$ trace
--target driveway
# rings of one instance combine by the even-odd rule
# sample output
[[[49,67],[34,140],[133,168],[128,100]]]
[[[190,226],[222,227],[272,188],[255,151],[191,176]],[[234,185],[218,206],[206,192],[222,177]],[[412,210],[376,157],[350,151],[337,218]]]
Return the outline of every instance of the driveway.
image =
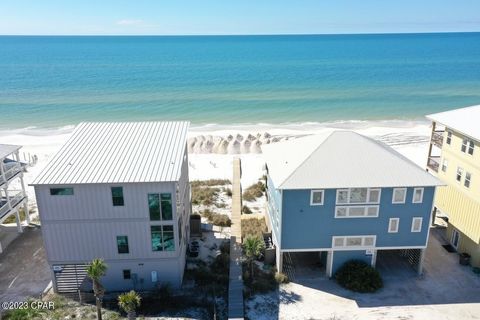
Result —
[[[335,281],[320,277],[302,278],[294,282],[281,286],[279,292],[263,295],[259,295],[247,302],[250,319],[333,319],[337,320],[350,319],[398,319],[433,319],[437,320],[448,319],[454,320],[473,319],[480,319],[480,277],[472,272],[471,268],[459,265],[457,253],[448,253],[441,245],[446,243],[442,236],[443,230],[433,228],[426,253],[423,276],[419,277],[407,266],[404,272],[396,270],[390,274],[381,271],[384,281],[384,288],[373,294],[357,294],[344,289],[337,285]],[[256,309],[261,311],[256,313]]]
[[[51,280],[51,274],[46,260],[41,231],[39,227],[30,226],[24,228],[24,233],[17,237],[6,249],[0,256],[0,302],[11,301],[23,301],[29,297],[39,297]]]

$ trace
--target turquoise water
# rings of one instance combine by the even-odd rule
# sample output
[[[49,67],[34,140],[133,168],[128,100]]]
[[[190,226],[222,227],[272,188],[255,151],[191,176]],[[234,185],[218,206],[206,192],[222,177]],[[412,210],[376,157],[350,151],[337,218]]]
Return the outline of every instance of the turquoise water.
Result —
[[[73,124],[86,120],[151,120],[186,119],[195,124],[221,124],[319,122],[346,120],[420,119],[425,114],[462,106],[480,103],[480,33],[458,33],[454,34],[365,35],[283,36],[157,37],[0,37],[0,129],[31,127],[56,127]]]

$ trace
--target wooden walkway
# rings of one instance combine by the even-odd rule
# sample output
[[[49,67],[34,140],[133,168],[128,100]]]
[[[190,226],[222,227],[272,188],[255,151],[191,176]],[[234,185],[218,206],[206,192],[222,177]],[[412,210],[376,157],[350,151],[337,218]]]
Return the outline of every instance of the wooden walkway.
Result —
[[[232,222],[230,244],[230,260],[229,283],[228,314],[228,319],[244,319],[243,289],[242,271],[241,260],[242,255],[241,238],[241,220],[242,198],[242,193],[240,180],[241,178],[241,162],[237,157],[233,162],[232,201]]]

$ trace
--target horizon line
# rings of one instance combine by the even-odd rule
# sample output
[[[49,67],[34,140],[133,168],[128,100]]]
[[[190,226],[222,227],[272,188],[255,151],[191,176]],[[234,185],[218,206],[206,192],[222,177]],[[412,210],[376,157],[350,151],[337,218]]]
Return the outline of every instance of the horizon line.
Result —
[[[267,34],[269,33],[249,34],[172,34],[0,34],[0,37],[235,37],[258,36],[313,36],[346,35],[408,35],[431,34],[449,34],[480,33],[480,30],[476,31],[449,31],[415,32],[387,32],[343,33],[275,33]]]

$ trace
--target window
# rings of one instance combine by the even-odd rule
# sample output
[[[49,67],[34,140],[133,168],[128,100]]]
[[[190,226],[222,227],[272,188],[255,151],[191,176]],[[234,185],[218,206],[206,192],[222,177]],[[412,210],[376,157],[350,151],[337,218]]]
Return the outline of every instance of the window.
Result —
[[[171,194],[169,193],[162,193],[160,196],[161,200],[162,220],[172,220],[172,205]]]
[[[117,236],[117,249],[119,254],[124,254],[129,253],[128,237],[126,236]]]
[[[349,189],[341,189],[337,190],[337,197],[336,204],[350,204],[373,203],[379,203],[380,199],[381,189],[357,188],[353,188]]]
[[[50,191],[50,195],[55,196],[60,195],[74,195],[74,193],[73,188],[51,188]]]
[[[457,167],[456,180],[459,182],[461,182],[463,174],[463,169],[461,167]]]
[[[401,203],[405,203],[406,197],[407,188],[394,188],[393,191],[393,196],[392,203],[396,204]]]
[[[447,135],[446,142],[449,146],[451,144],[452,134],[452,132],[451,131],[447,131]]]
[[[131,270],[127,269],[123,270],[123,279],[127,279],[125,280],[131,279]]]
[[[421,232],[423,218],[421,217],[414,217],[412,220],[411,232]]]
[[[472,140],[465,138],[462,141],[461,151],[465,153],[469,152],[468,153],[468,154],[473,155],[474,149],[474,144],[473,140]]]
[[[388,232],[391,233],[397,233],[399,228],[399,218],[390,218],[389,221]]]
[[[424,188],[416,188],[414,189],[413,198],[413,203],[421,203],[423,202],[423,198]]]
[[[466,172],[465,177],[464,186],[467,188],[469,188],[471,183],[471,174],[470,172]]]
[[[324,191],[322,190],[312,190],[311,193],[310,205],[323,205],[324,197]]]
[[[336,209],[335,214],[335,218],[347,218],[368,217],[378,217],[379,211],[379,207],[377,206],[337,206]]]
[[[111,190],[112,198],[112,202],[113,206],[124,206],[123,189],[123,187],[112,187]]]
[[[443,159],[442,168],[440,169],[444,172],[446,172],[448,167],[448,161],[447,159]]]
[[[365,236],[336,236],[332,237],[332,246],[335,248],[347,248],[345,249],[352,248],[373,247],[375,246],[376,236],[372,235],[369,235]]]
[[[160,207],[159,194],[148,194],[148,201],[150,217],[150,220],[160,220]]]
[[[165,225],[163,226],[151,226],[151,242],[153,251],[175,251],[174,236],[173,229],[173,225]]]

